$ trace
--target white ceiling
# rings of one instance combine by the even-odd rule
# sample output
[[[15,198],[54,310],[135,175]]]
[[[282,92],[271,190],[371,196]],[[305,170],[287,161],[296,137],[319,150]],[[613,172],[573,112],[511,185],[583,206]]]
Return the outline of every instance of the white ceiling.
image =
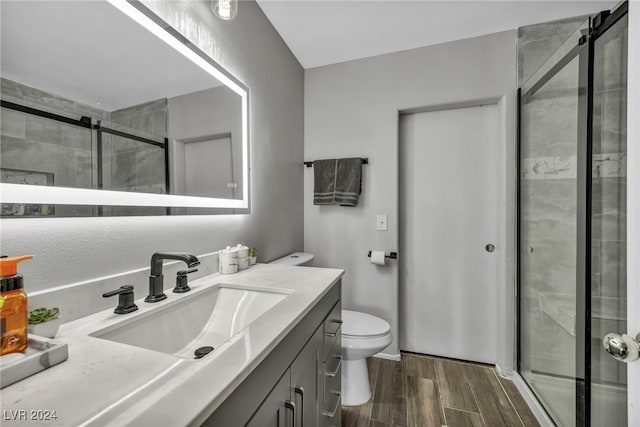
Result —
[[[616,1],[440,1],[415,0],[411,1],[387,0],[257,0],[261,8],[304,68],[310,68],[403,50],[488,34],[517,28],[526,25],[593,13],[614,7]]]

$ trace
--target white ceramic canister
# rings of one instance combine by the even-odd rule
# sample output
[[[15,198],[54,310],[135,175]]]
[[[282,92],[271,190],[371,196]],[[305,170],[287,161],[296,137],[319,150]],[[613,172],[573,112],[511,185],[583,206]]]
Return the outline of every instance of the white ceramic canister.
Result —
[[[219,272],[222,274],[232,274],[237,273],[239,268],[238,263],[238,255],[236,250],[227,247],[227,249],[219,250]]]
[[[248,268],[249,266],[248,251],[248,247],[241,244],[238,244],[235,249],[236,249],[238,256],[238,264],[239,270],[243,270]]]

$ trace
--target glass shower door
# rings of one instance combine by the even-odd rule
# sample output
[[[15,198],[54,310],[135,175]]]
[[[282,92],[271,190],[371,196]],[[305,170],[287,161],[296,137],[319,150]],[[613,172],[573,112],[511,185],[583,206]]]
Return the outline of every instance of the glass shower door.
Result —
[[[626,136],[627,120],[626,114],[627,96],[627,39],[628,19],[626,15],[594,41],[593,108],[593,143],[591,191],[591,383],[591,426],[623,426],[627,424],[627,367],[625,363],[615,360],[606,353],[601,344],[603,336],[610,332],[622,333],[626,331],[627,284],[626,275],[626,245],[627,241],[626,220],[626,168],[627,140]]]
[[[611,13],[602,13],[582,27],[520,90],[518,272],[519,323],[518,340],[518,370],[555,424],[561,426],[625,426],[627,422],[627,366],[608,356],[600,342],[608,332],[626,332],[627,291],[626,168],[627,43],[628,21],[625,3]]]
[[[584,221],[583,194],[584,172],[579,165],[584,163],[586,133],[579,128],[586,115],[587,100],[585,74],[581,66],[589,52],[584,45],[578,45],[574,37],[572,47],[541,75],[533,76],[534,83],[524,85],[521,91],[520,107],[519,220],[519,372],[558,426],[574,426],[578,415],[583,413],[585,372],[584,333],[585,328],[584,315],[578,308],[584,306],[584,287],[580,286],[581,254],[579,242],[582,237],[578,231]]]

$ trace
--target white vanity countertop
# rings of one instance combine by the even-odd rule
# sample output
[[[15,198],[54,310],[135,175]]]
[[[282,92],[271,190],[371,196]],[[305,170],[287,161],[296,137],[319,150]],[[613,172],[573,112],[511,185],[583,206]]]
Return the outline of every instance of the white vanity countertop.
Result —
[[[64,362],[0,390],[2,426],[47,425],[79,426],[83,425],[144,426],[169,426],[198,425],[205,420],[262,361],[326,293],[343,274],[344,270],[259,264],[241,272],[231,275],[212,275],[190,282],[192,291],[185,294],[173,294],[169,289],[167,300],[153,304],[143,303],[147,288],[136,288],[138,311],[128,315],[115,315],[112,308],[63,325],[55,339],[69,344],[69,358]],[[171,355],[89,336],[89,334],[136,314],[151,310],[176,299],[191,295],[218,283],[279,289],[289,289],[294,291],[274,309],[267,312],[235,338],[204,358],[199,360],[188,360]],[[32,416],[32,411],[55,411],[56,419],[42,420]],[[24,410],[26,419],[11,419]]]

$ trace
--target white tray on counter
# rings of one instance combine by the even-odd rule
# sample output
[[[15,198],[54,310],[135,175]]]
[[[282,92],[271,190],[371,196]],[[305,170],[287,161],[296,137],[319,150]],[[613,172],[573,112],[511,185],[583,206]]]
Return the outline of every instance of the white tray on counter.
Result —
[[[68,358],[68,344],[31,334],[29,334],[27,350],[23,353],[16,353],[4,355],[0,357],[0,389],[7,386],[62,362]]]

